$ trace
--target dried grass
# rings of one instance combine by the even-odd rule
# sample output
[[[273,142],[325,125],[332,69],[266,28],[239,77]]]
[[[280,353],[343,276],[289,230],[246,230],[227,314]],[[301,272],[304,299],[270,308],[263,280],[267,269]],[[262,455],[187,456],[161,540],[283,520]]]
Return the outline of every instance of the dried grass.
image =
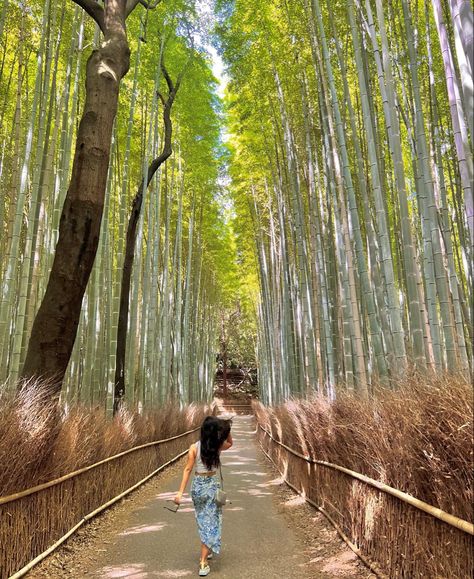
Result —
[[[123,408],[115,418],[108,417],[102,409],[77,406],[66,409],[51,401],[48,391],[42,386],[26,388],[16,397],[6,395],[0,396],[0,496],[16,493],[89,465],[133,447],[179,434],[200,424],[210,408],[194,405],[181,409],[176,405],[171,404],[149,410],[142,415]]]
[[[473,522],[473,395],[469,378],[464,376],[447,376],[422,375],[412,372],[397,390],[376,389],[373,399],[365,400],[346,394],[340,394],[333,403],[321,398],[304,401],[293,400],[274,408],[266,408],[256,402],[254,409],[258,420],[274,437],[290,447],[314,459],[334,463],[376,479],[467,521]],[[472,539],[411,507],[349,478],[342,474],[323,467],[312,467],[310,473],[306,464],[263,436],[266,448],[288,480],[326,509],[353,541],[393,576],[461,577],[473,566],[470,551]]]
[[[124,409],[113,419],[107,417],[103,410],[80,407],[65,409],[52,402],[44,386],[26,388],[14,398],[3,395],[0,400],[0,497],[14,494],[57,478],[142,444],[172,437],[197,427],[212,409],[208,407],[192,405],[182,409],[171,404],[139,414]],[[136,483],[187,448],[199,435],[195,432],[168,442],[138,450],[31,495],[0,505],[0,579],[7,577],[43,551],[77,523],[86,515]]]

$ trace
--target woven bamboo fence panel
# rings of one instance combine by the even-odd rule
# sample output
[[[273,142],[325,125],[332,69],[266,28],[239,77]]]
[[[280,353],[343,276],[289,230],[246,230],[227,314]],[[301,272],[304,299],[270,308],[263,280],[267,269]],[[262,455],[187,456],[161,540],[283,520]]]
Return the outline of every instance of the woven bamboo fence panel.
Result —
[[[257,425],[257,437],[263,450],[273,462],[286,481],[327,516],[349,540],[362,557],[368,561],[379,576],[392,578],[465,579],[472,577],[474,544],[473,525],[419,501],[420,505],[432,510],[434,514],[452,520],[453,525],[408,503],[389,492],[405,494],[389,487],[383,490],[375,486],[339,470],[337,466],[304,457],[281,443],[276,432],[267,432],[262,426]]]
[[[197,428],[172,438],[139,446],[45,484],[8,497],[0,497],[0,579],[6,579],[53,544],[87,515],[102,505],[123,492],[183,451],[196,439]]]

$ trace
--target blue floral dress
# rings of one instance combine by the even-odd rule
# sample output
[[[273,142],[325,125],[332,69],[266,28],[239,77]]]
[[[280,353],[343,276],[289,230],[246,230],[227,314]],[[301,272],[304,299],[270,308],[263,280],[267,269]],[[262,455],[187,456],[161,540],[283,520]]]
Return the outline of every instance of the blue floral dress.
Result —
[[[221,486],[217,476],[205,476],[195,475],[192,482],[191,491],[191,497],[193,501],[200,540],[217,555],[220,551],[221,545],[222,517],[222,507],[218,506],[215,500],[217,489]]]

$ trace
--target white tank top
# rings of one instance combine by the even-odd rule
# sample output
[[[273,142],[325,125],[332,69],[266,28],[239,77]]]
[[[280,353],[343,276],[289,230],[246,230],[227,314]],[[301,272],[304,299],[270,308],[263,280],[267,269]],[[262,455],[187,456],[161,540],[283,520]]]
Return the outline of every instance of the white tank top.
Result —
[[[208,467],[203,463],[201,456],[201,443],[199,440],[196,444],[196,452],[197,450],[195,465],[195,472],[200,473],[212,472],[212,470],[210,471]]]

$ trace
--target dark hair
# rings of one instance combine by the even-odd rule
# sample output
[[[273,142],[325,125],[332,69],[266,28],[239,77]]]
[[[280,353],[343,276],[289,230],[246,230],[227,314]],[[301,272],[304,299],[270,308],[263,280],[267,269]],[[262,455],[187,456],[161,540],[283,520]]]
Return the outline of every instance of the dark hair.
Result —
[[[204,420],[201,427],[200,443],[201,457],[202,461],[206,466],[210,470],[220,465],[219,450],[227,438],[231,429],[231,425],[230,421],[224,420],[214,416],[207,416]]]

